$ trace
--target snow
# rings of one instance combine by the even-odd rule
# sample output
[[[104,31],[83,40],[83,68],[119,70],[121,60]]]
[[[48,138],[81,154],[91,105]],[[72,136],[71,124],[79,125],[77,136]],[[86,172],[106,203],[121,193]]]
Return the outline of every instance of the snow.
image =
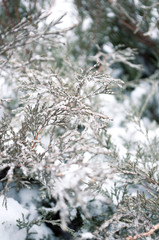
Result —
[[[113,121],[110,125],[107,132],[111,134],[113,143],[116,144],[120,157],[125,157],[127,150],[124,146],[124,140],[131,140],[141,142],[145,141],[142,133],[137,130],[134,123],[125,123],[126,116],[129,114],[131,107],[140,105],[142,99],[150,90],[150,85],[146,83],[143,83],[138,85],[129,97],[128,97],[121,103],[112,95],[101,95],[101,103],[102,101],[101,111],[106,115],[110,117]],[[20,239],[21,240],[25,240],[26,236],[26,229],[18,229],[16,219],[22,219],[22,214],[26,217],[30,214],[29,220],[32,220],[38,217],[36,206],[36,202],[40,199],[36,189],[33,190],[23,189],[17,195],[11,191],[7,200],[7,210],[3,205],[4,196],[0,196],[0,239],[5,240],[13,239],[14,240]],[[57,0],[50,10],[51,13],[47,20],[48,23],[58,18],[65,13],[67,14],[62,21],[61,27],[64,28],[70,27],[77,23],[76,12],[75,8],[73,6],[73,1]],[[73,188],[82,176],[78,165],[73,164],[69,170],[64,178],[64,183],[63,187],[59,181],[59,188],[63,189],[67,187]],[[155,137],[155,135],[159,135],[159,127],[155,121],[151,122],[145,117],[141,122],[142,129],[145,133],[147,128],[149,129],[149,135],[150,139]],[[53,240],[52,232],[43,224],[40,226],[33,226],[32,231],[36,231],[37,233],[33,238],[38,240],[44,236],[42,235],[51,235]],[[10,97],[12,91],[4,83],[4,78],[0,78],[0,97]],[[110,193],[114,185],[114,181],[107,179],[105,183],[105,186]],[[81,234],[82,239],[91,239],[94,237],[89,231]],[[83,24],[83,29],[87,30],[91,21],[90,19],[86,19]],[[91,157],[90,153],[86,152],[84,155],[84,163],[88,162]],[[110,44],[104,46],[104,50],[109,53],[113,52]],[[44,148],[38,145],[36,149],[38,153],[44,153]],[[101,214],[101,205],[96,207],[97,214]],[[3,112],[3,108],[0,105],[0,118]],[[58,161],[54,164],[57,166],[62,163]],[[46,145],[47,139],[43,139]],[[115,198],[113,203],[117,204]],[[85,168],[85,172],[90,169]],[[97,205],[101,204],[98,200]],[[124,127],[121,125],[124,121]]]
[[[107,131],[112,137],[112,140],[114,144],[116,144],[121,156],[124,156],[126,152],[126,148],[123,146],[123,142],[121,138],[122,137],[127,137],[128,135],[126,131],[123,127],[121,127],[122,122],[125,120],[127,112],[127,101],[124,102],[126,103],[119,103],[116,99],[114,95],[101,95],[101,97],[100,97],[102,102],[101,105],[102,105],[101,108],[102,113],[103,113],[113,119],[112,124],[111,122],[110,126]]]
[[[38,190],[34,188],[34,190],[32,190],[25,188],[26,189],[21,189],[19,193],[19,199],[21,200],[19,200],[24,208],[25,207],[27,206],[27,205],[35,200],[38,201],[36,200],[40,200],[39,195],[38,197],[38,192],[37,192]]]
[[[147,83],[142,83],[138,85],[138,88],[137,86],[133,92],[132,92],[130,97],[131,99],[132,107],[133,105],[135,106],[139,106],[141,102],[142,97],[150,92],[150,85]]]
[[[22,218],[22,214],[24,214],[25,217],[28,213],[28,210],[22,207],[17,201],[12,198],[7,198],[7,210],[3,205],[2,207],[4,196],[1,196],[0,199],[0,239],[7,240],[11,239],[14,240],[21,239],[21,240],[25,239],[26,235],[26,230],[24,229],[19,230],[17,226],[15,225],[17,224],[16,220]]]
[[[91,22],[92,24],[92,19],[87,17],[88,18],[85,18],[82,24],[82,29],[83,31],[87,31],[89,29]]]
[[[135,88],[135,89],[127,99],[120,103],[113,95],[101,95],[102,106],[101,107],[101,111],[108,116],[114,120],[108,128],[108,133],[112,135],[112,141],[116,144],[119,151],[120,156],[125,156],[127,151],[123,144],[124,143],[123,139],[131,140],[144,141],[143,135],[140,131],[136,131],[136,127],[134,123],[125,123],[124,129],[122,124],[125,120],[127,115],[131,109],[131,105],[139,105],[143,96],[148,93],[149,89],[149,84],[142,84]],[[2,204],[3,200],[3,196],[0,197],[0,239],[7,240],[11,239],[14,240],[20,239],[25,240],[26,234],[26,229],[18,229],[16,219],[22,219],[22,213],[26,218],[30,213],[29,220],[37,219],[38,215],[36,208],[36,201],[40,200],[36,188],[32,190],[26,189],[22,189],[18,194],[18,196],[12,193],[9,194],[10,196],[7,201],[7,211]],[[59,183],[59,187],[62,190],[68,187],[73,188],[76,184],[81,178],[80,174],[84,174],[81,173],[78,165],[73,164],[67,172],[64,178],[63,184]],[[51,235],[54,240],[51,230],[47,228],[43,223],[41,226],[34,225],[31,230],[38,233],[34,235],[34,239],[37,240],[46,235],[46,236]],[[142,129],[146,132],[146,125],[150,129],[149,131],[150,137],[154,137],[157,132],[159,135],[159,128],[155,122],[151,122],[145,117],[141,122]],[[114,184],[114,180],[119,180],[117,175],[115,179],[107,179],[103,188],[105,187],[110,194]],[[100,201],[96,201],[96,205],[95,209],[97,215],[100,215],[102,210]],[[93,238],[93,234],[86,232],[81,235],[82,239],[89,239]],[[88,161],[91,156],[87,151],[84,156],[84,162],[88,162]],[[114,204],[117,204],[120,200],[122,196],[122,192],[119,197],[118,201],[114,198]],[[37,149],[37,151],[42,153],[44,150],[40,145]],[[90,170],[86,168],[83,170],[87,171]],[[89,201],[87,197],[86,202]]]
[[[17,221],[18,219],[22,220],[22,215],[24,215],[24,219],[28,219],[29,216],[29,221],[31,221],[38,218],[38,214],[36,208],[35,200],[40,200],[36,188],[32,190],[27,189],[23,189],[18,193],[14,194],[16,193],[8,194],[17,199],[14,199],[10,197],[7,198],[7,210],[5,207],[3,203],[4,198],[3,194],[0,198],[0,239],[7,240],[18,240],[16,239],[25,240],[26,238],[26,229],[19,229],[17,226]],[[32,225],[34,226],[30,229],[30,232],[34,232],[37,233],[33,235],[31,239],[37,240],[41,239],[45,236],[52,236],[51,240],[55,239],[52,235],[51,229],[47,228],[45,224],[41,224],[40,226],[36,225]]]
[[[61,16],[64,14],[66,14],[62,21],[61,27],[60,25],[57,27],[65,28],[72,27],[73,25],[78,23],[77,20],[77,15],[76,10],[73,4],[73,1],[71,0],[66,0],[68,1],[62,0],[56,0],[52,6],[50,10],[50,14],[48,18],[47,19],[47,23],[49,23],[54,20],[56,20]]]
[[[94,235],[93,234],[89,232],[86,232],[81,234],[82,239],[90,239],[94,238]]]
[[[112,141],[116,145],[118,150],[121,157],[125,156],[127,150],[124,146],[124,140],[131,141],[131,140],[143,143],[146,141],[145,136],[148,128],[149,132],[149,136],[151,140],[153,138],[158,135],[159,135],[159,127],[155,121],[151,122],[148,118],[141,119],[140,123],[141,129],[137,126],[135,122],[131,121],[130,122],[126,121],[127,115],[128,117],[131,113],[133,108],[141,105],[142,101],[142,98],[148,95],[150,91],[150,84],[146,83],[141,83],[134,89],[130,95],[130,97],[125,98],[123,102],[119,102],[115,97],[114,95],[102,95],[100,96],[101,102],[101,112],[108,116],[113,120],[109,127],[107,131],[112,137]],[[124,127],[123,125],[124,122]]]
[[[103,49],[104,51],[108,53],[112,53],[113,51],[113,45],[110,43],[106,43],[108,44],[104,44]]]

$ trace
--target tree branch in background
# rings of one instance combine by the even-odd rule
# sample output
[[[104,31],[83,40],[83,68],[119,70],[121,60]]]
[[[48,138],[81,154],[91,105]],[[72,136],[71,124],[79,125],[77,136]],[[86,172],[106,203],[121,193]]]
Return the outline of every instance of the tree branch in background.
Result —
[[[157,45],[150,37],[145,35],[145,34],[140,31],[135,32],[136,30],[136,26],[127,22],[128,18],[127,20],[123,20],[122,18],[123,17],[119,15],[119,20],[123,25],[120,26],[124,26],[126,31],[129,31],[130,34],[130,31],[132,35],[133,34],[137,40],[141,42],[143,44],[147,46],[152,48],[152,49],[158,53],[159,51],[157,47]]]
[[[152,82],[152,85],[151,90],[148,95],[145,101],[143,106],[142,107],[138,117],[139,118],[139,122],[141,118],[149,102],[151,98],[154,94],[157,86],[159,84],[155,82]]]
[[[6,0],[2,0],[3,4],[4,7],[7,15],[10,22],[11,27],[15,26],[14,25],[14,23],[10,13],[9,10]]]

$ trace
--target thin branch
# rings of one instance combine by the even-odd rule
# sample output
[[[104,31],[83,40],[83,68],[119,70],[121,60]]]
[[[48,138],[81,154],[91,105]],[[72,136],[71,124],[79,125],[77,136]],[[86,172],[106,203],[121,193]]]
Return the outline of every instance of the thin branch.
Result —
[[[6,11],[6,13],[10,21],[11,27],[15,26],[14,25],[13,20],[9,11],[8,6],[6,0],[1,1],[3,2],[3,5]]]
[[[154,82],[153,81],[151,90],[146,99],[144,105],[143,105],[138,117],[139,118],[139,122],[141,118],[148,104],[148,103],[153,95],[155,91],[156,87],[158,83]]]
[[[143,237],[147,237],[153,234],[155,231],[159,229],[159,223],[155,225],[147,232],[143,233],[142,233],[133,237],[131,236],[127,237],[126,240],[137,240],[139,238]]]

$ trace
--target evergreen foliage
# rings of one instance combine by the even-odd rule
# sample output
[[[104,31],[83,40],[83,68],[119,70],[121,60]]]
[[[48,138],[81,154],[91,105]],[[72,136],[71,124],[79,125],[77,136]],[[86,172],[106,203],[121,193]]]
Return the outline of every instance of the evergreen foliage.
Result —
[[[33,226],[45,224],[52,231],[53,235],[43,236],[43,239],[53,239],[57,237],[61,239],[81,239],[109,240],[122,239],[130,240],[141,239],[159,239],[159,217],[159,137],[145,126],[146,118],[150,121],[154,120],[157,130],[159,113],[158,96],[158,56],[159,50],[157,38],[150,36],[154,31],[158,32],[158,1],[144,1],[140,2],[132,1],[95,1],[75,0],[82,22],[79,26],[61,30],[58,26],[65,17],[62,16],[48,24],[47,19],[50,13],[46,11],[41,14],[32,10],[36,8],[36,1],[30,2],[27,16],[20,10],[21,16],[12,14],[12,10],[24,8],[24,1],[17,1],[13,9],[13,5],[8,6],[9,2],[2,1],[4,9],[1,13],[1,18],[7,11],[10,22],[9,28],[5,29],[5,21],[1,25],[0,66],[1,72],[1,79],[10,84],[14,95],[10,94],[9,98],[1,98],[0,103],[3,108],[3,116],[0,122],[0,193],[3,197],[7,209],[7,198],[13,188],[16,194],[25,189],[33,189],[37,195],[35,202],[37,214],[35,219],[29,214],[17,220],[17,228],[26,230],[26,239],[35,240]],[[123,128],[136,128],[135,133],[129,138],[122,136],[122,144],[126,150],[125,155],[121,153],[108,131],[112,119],[101,111],[101,99],[107,94],[115,94],[119,102],[123,105],[125,99],[129,97],[128,103],[132,108],[122,122]],[[143,81],[148,90],[141,96],[139,106],[134,104],[130,97],[132,89],[142,86]],[[67,45],[63,44],[65,34],[72,29],[78,38]],[[89,16],[91,20],[86,32],[83,27],[83,23]],[[111,53],[103,49],[105,45],[111,46]],[[83,63],[79,60],[83,56]],[[109,187],[110,181],[113,186]],[[42,7],[39,2],[38,6]]]

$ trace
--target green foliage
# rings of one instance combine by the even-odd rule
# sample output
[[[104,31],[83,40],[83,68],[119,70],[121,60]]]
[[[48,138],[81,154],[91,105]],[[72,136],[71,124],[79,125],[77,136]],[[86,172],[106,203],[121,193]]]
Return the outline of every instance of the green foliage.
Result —
[[[98,48],[95,46],[98,44],[102,51],[106,53],[109,48],[113,48],[119,45],[122,45],[124,49],[128,48],[137,49],[138,55],[137,53],[135,62],[143,65],[143,71],[142,73],[143,77],[150,76],[158,67],[158,41],[157,37],[158,29],[158,19],[157,21],[158,13],[158,1],[149,1],[149,2],[145,0],[137,2],[133,1],[103,1],[89,0],[91,1],[79,0],[75,0],[74,2],[78,10],[81,22],[81,24],[75,30],[75,34],[77,35],[78,39],[73,47],[73,54],[78,57],[82,53],[88,60],[88,57],[94,55],[98,52]],[[133,69],[134,74],[131,69],[121,63],[118,67],[122,69],[122,76],[119,77],[124,77],[127,75],[127,80],[134,80],[137,76],[137,72]],[[156,31],[156,35],[153,37],[151,37],[152,33]]]
[[[25,5],[18,0],[15,5],[21,13],[19,22],[13,12],[14,25],[1,35],[2,43],[0,47],[1,58],[0,59],[1,77],[17,87],[15,104],[6,98],[0,100],[5,113],[0,122],[0,169],[1,193],[7,202],[6,197],[13,183],[18,190],[28,187],[32,188],[36,184],[41,197],[40,202],[36,201],[38,215],[36,219],[30,220],[30,216],[17,220],[17,226],[21,229],[25,228],[27,239],[32,239],[32,226],[44,223],[55,233],[55,225],[61,235],[70,232],[69,237],[82,240],[86,239],[84,235],[86,231],[91,234],[92,239],[99,240],[107,240],[124,239],[131,240],[148,236],[152,239],[158,239],[159,205],[158,193],[159,189],[159,139],[152,131],[145,126],[145,118],[154,119],[157,127],[158,121],[158,100],[158,59],[155,54],[159,52],[156,38],[151,38],[152,29],[151,25],[154,21],[156,32],[157,21],[156,16],[152,19],[153,13],[159,5],[155,1],[142,1],[138,4],[133,1],[94,1],[77,0],[76,3],[82,23],[74,31],[79,40],[68,43],[67,49],[60,43],[60,38],[67,31],[56,28],[62,18],[47,25],[46,20],[49,14],[45,13],[38,16],[38,11],[30,17],[24,18]],[[133,135],[120,138],[126,153],[121,154],[109,131],[111,119],[100,111],[100,101],[105,94],[119,93],[119,89],[123,86],[123,81],[116,79],[113,75],[121,77],[126,81],[123,95],[117,97],[123,105],[127,102],[128,109],[132,114],[124,118],[120,124],[120,128]],[[139,99],[132,99],[131,90],[142,86],[143,82],[147,88]],[[85,31],[84,22],[88,17],[92,20]],[[31,3],[27,14],[33,10],[37,1]],[[136,130],[129,132],[128,129],[135,126]],[[9,12],[14,11],[12,3]],[[111,46],[109,50],[103,46]],[[1,27],[6,27],[4,22]],[[114,70],[119,70],[116,75]],[[82,59],[79,64],[78,59]]]

